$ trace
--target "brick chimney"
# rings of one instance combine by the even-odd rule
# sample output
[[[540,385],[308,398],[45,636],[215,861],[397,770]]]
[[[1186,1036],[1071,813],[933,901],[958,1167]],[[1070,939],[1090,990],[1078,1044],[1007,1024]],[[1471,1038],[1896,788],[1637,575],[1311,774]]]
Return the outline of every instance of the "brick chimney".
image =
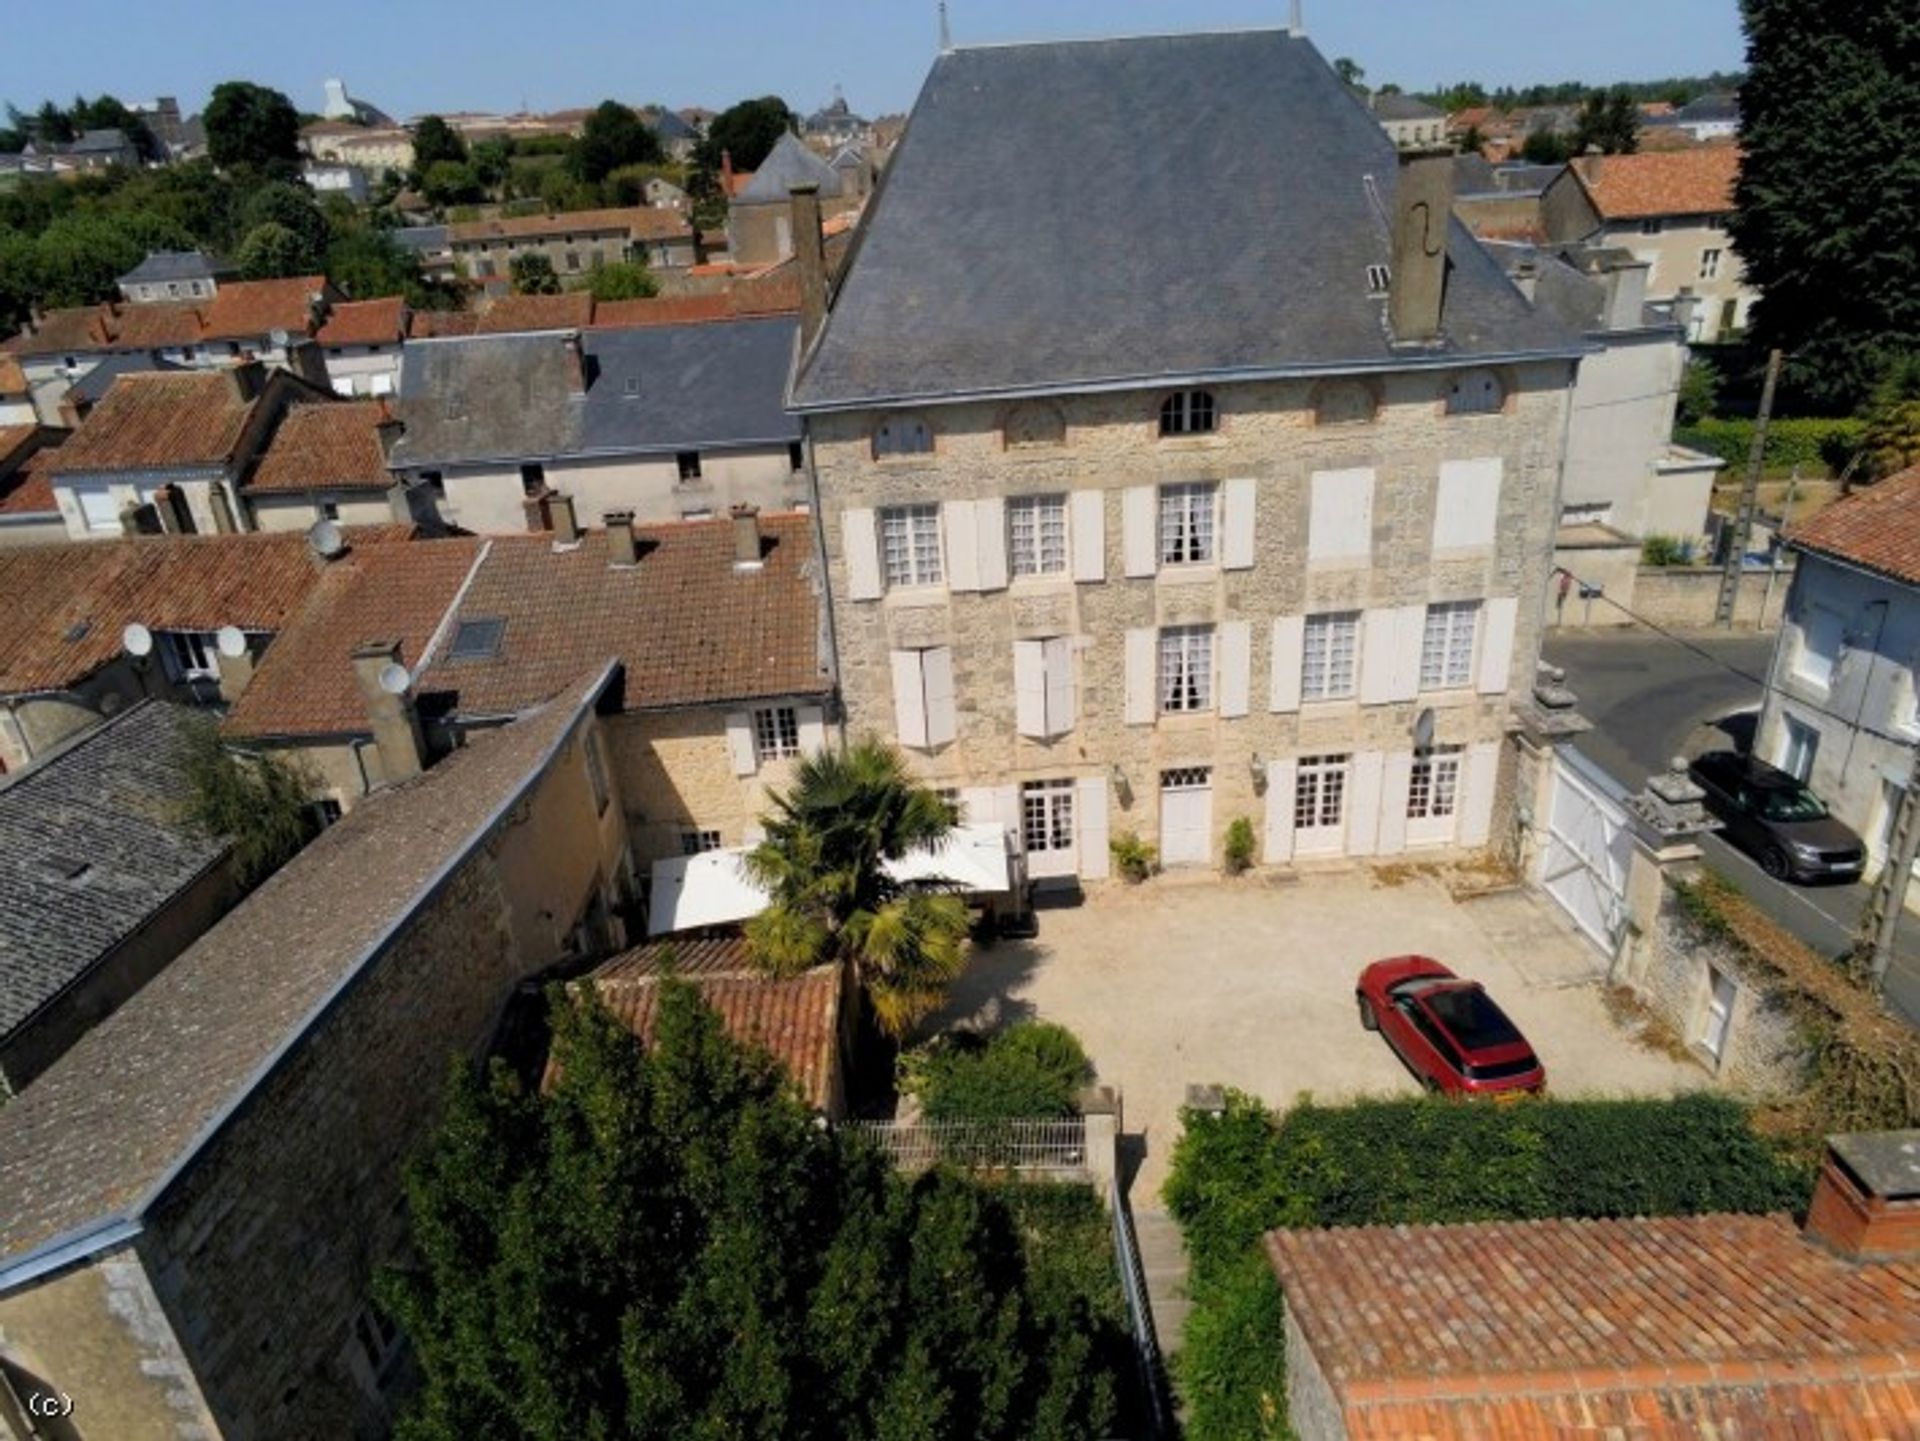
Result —
[[[789,187],[790,225],[801,288],[801,346],[803,351],[810,345],[824,320],[827,306],[826,269],[818,183],[800,182]]]
[[[1394,343],[1433,343],[1441,338],[1447,266],[1446,248],[1452,200],[1453,155],[1450,151],[1407,151],[1400,156],[1391,232],[1391,270],[1388,317]]]
[[[239,656],[229,656],[222,650],[216,650],[216,660],[219,696],[222,702],[228,705],[235,704],[252,679],[255,663],[251,649],[243,650]]]
[[[381,639],[361,643],[350,653],[357,683],[362,695],[379,760],[380,783],[391,785],[420,774],[425,765],[424,737],[409,686],[395,683],[406,675],[400,664],[401,646],[399,640]]]
[[[721,170],[723,193],[723,198],[729,201],[733,198],[735,178],[735,173],[730,149],[722,149]]]
[[[566,372],[569,393],[576,396],[585,395],[588,388],[586,359],[581,338],[578,332],[570,332],[563,339],[566,361]]]
[[[580,534],[573,500],[570,495],[554,491],[546,498],[555,547],[572,547],[580,542]]]
[[[762,536],[758,520],[759,508],[752,504],[734,504],[729,511],[733,532],[734,568],[739,569],[758,569],[762,563]]]
[[[1826,1154],[1804,1226],[1807,1237],[1846,1259],[1866,1260],[1920,1257],[1920,1129],[1834,1136],[1828,1139]]]
[[[630,510],[605,511],[603,518],[607,539],[609,566],[616,568],[629,568],[638,565],[636,540],[633,529],[634,513]]]

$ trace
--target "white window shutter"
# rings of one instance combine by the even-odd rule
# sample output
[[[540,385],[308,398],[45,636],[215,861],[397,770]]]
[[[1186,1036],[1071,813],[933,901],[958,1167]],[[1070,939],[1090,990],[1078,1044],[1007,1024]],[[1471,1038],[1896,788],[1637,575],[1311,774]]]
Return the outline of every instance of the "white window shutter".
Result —
[[[1156,662],[1157,630],[1151,627],[1127,629],[1125,641],[1125,723],[1131,725],[1153,723],[1157,708],[1157,685]]]
[[[1069,522],[1071,535],[1073,578],[1078,582],[1099,582],[1105,579],[1105,541],[1104,536],[1105,492],[1098,490],[1082,490],[1072,493]]]
[[[1268,864],[1282,864],[1291,860],[1293,851],[1295,792],[1297,761],[1290,758],[1282,760],[1269,760],[1267,768],[1265,833],[1262,859]]]
[[[933,747],[953,742],[957,733],[956,701],[951,648],[937,647],[923,652],[922,665],[925,687],[925,710],[927,745]]]
[[[1123,532],[1125,573],[1129,578],[1153,576],[1157,571],[1156,488],[1152,486],[1128,487],[1123,493]]]
[[[890,658],[896,717],[896,731],[900,745],[924,749],[928,744],[928,720],[925,701],[925,682],[923,676],[923,651],[891,651]]]
[[[849,576],[849,597],[854,601],[877,599],[883,594],[880,569],[875,513],[866,507],[846,510],[842,518],[842,536]]]
[[[1016,705],[1016,727],[1019,734],[1030,738],[1045,739],[1049,734],[1047,723],[1047,657],[1043,641],[1019,640],[1013,643],[1014,659],[1014,685]]]
[[[980,589],[975,504],[969,501],[945,501],[941,507],[941,527],[943,534],[948,588],[954,592],[972,592]]]
[[[1221,551],[1223,569],[1248,569],[1254,565],[1255,538],[1256,482],[1251,478],[1229,478],[1224,485],[1224,509]]]
[[[1071,637],[1055,637],[1044,642],[1044,660],[1047,733],[1052,737],[1072,732],[1077,724],[1077,689],[1074,672],[1074,645]]]
[[[1517,599],[1510,597],[1489,598],[1482,606],[1480,648],[1478,663],[1478,690],[1484,694],[1503,694],[1509,689],[1513,643],[1517,614]]]
[[[1079,873],[1085,879],[1106,879],[1109,874],[1109,831],[1108,780],[1104,775],[1080,777],[1076,783],[1076,821]]]
[[[1500,752],[1498,742],[1484,742],[1469,746],[1463,769],[1463,801],[1460,820],[1459,840],[1466,845],[1484,845],[1489,838],[1496,791]]]
[[[1366,467],[1334,471],[1313,472],[1310,483],[1309,560],[1363,562],[1370,559],[1372,547],[1372,503],[1375,475],[1373,469]]]
[[[1221,622],[1218,629],[1219,645],[1219,713],[1224,719],[1248,715],[1250,705],[1251,625],[1246,620]]]
[[[726,739],[733,772],[736,776],[747,776],[755,773],[758,767],[751,717],[747,711],[729,712],[725,718]]]
[[[801,706],[796,708],[799,747],[802,756],[815,755],[826,748],[826,728],[823,708],[816,706]]]
[[[1425,628],[1426,607],[1422,605],[1400,607],[1396,613],[1395,654],[1393,658],[1393,688],[1389,699],[1395,701],[1411,701],[1419,694],[1419,675]]]
[[[1352,761],[1348,802],[1347,852],[1356,856],[1373,855],[1376,849],[1381,817],[1384,763],[1384,753],[1374,751],[1356,753]],[[1404,787],[1401,806],[1404,812]]]
[[[1289,712],[1298,710],[1301,702],[1301,682],[1303,663],[1304,616],[1277,616],[1273,622],[1272,637],[1270,692],[1270,709],[1275,712]]]
[[[1395,696],[1395,666],[1398,653],[1398,612],[1390,607],[1365,610],[1362,615],[1359,640],[1359,698],[1364,705],[1389,703]]]
[[[1494,540],[1503,465],[1499,457],[1442,462],[1437,487],[1433,548],[1439,550],[1490,546]]]
[[[978,554],[977,576],[978,588],[983,591],[1003,590],[1008,582],[1007,531],[1003,498],[991,497],[974,502],[974,523]]]
[[[1382,855],[1398,854],[1405,850],[1407,825],[1407,808],[1413,759],[1411,752],[1398,752],[1385,756],[1379,815],[1379,827],[1375,853]]]

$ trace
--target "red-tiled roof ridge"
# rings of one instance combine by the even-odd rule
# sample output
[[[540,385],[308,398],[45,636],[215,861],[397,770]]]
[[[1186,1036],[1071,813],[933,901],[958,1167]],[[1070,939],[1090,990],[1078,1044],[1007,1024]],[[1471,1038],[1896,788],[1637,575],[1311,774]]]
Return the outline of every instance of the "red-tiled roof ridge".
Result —
[[[386,490],[393,484],[380,439],[380,427],[390,414],[379,400],[331,401],[315,398],[290,405],[242,489],[248,492],[301,492],[324,489]]]
[[[407,307],[403,296],[389,296],[337,303],[331,306],[326,319],[315,337],[320,344],[330,346],[354,344],[392,344],[401,339],[407,327]]]
[[[1581,157],[1572,162],[1572,168],[1605,220],[1647,219],[1669,215],[1706,215],[1727,213],[1734,207],[1734,187],[1740,167],[1741,151],[1730,142],[1683,150],[1642,152],[1637,154]]]
[[[232,458],[260,392],[250,392],[243,367],[124,373],[117,377],[52,463],[53,474],[223,464]]]
[[[448,227],[449,242],[494,239],[510,239],[557,233],[562,234],[592,230],[626,229],[630,234],[637,231],[650,240],[691,235],[691,224],[677,212],[654,207],[634,206],[487,219],[455,223]]]
[[[1920,465],[1915,465],[1837,500],[1787,530],[1787,541],[1800,549],[1842,560],[1909,585],[1920,586]]]
[[[329,283],[323,274],[264,280],[223,282],[204,312],[203,340],[236,340],[269,335],[276,330],[286,330],[291,334],[310,335],[315,319],[313,297],[329,295]]]

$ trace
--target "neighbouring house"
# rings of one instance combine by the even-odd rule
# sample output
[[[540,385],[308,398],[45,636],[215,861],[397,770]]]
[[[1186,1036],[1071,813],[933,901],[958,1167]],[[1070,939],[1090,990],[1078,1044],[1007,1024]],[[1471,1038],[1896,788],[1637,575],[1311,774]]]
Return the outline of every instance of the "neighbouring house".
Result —
[[[42,157],[52,162],[53,173],[94,172],[117,166],[137,169],[142,163],[138,148],[126,131],[116,126],[86,130],[72,141],[64,142],[35,140],[28,142],[22,153],[28,157]]]
[[[323,120],[304,127],[300,133],[301,148],[315,161],[354,166],[373,178],[391,171],[401,176],[413,169],[414,155],[411,132],[405,128],[389,124],[364,125],[342,120]]]
[[[830,1121],[845,1119],[861,1001],[851,967],[839,964],[821,965],[793,977],[773,978],[751,965],[743,937],[735,935],[657,940],[612,957],[570,987],[576,994],[591,987],[616,1019],[650,1049],[655,1038],[661,983],[669,974],[692,985],[736,1043],[766,1053],[787,1073],[804,1104]],[[549,1062],[547,1084],[557,1078],[557,1068]]]
[[[1648,299],[1657,303],[1689,305],[1688,338],[1698,343],[1729,339],[1747,328],[1750,309],[1758,293],[1747,281],[1727,230],[1741,155],[1736,145],[1718,144],[1693,149],[1577,158],[1546,191],[1542,203],[1552,242],[1587,242],[1630,250],[1649,264]]]
[[[642,189],[647,204],[652,207],[668,209],[684,214],[690,211],[690,199],[685,190],[665,178],[656,176],[648,179]]]
[[[663,107],[649,106],[640,112],[644,121],[655,133],[668,157],[677,162],[689,161],[700,138],[700,132],[679,113]],[[649,205],[658,203],[651,198],[651,181],[649,187]]]
[[[1803,1231],[1784,1215],[1710,1215],[1273,1231],[1265,1248],[1285,1294],[1286,1418],[1299,1441],[1418,1437],[1430,1441],[1587,1435],[1654,1438],[1854,1435],[1888,1441],[1920,1433],[1920,1164],[1920,1131],[1833,1137]]]
[[[332,403],[291,403],[276,426],[268,444],[244,476],[239,493],[248,529],[265,531],[306,530],[320,520],[335,521],[345,525],[373,525],[414,520],[413,498],[387,467],[381,428],[390,421],[384,402],[363,400]],[[421,509],[431,508],[431,497],[421,497]]]
[[[1105,878],[1111,835],[1135,831],[1172,867],[1213,864],[1236,817],[1254,821],[1265,864],[1480,846],[1509,827],[1510,718],[1533,684],[1558,506],[1561,450],[1582,338],[1525,299],[1461,225],[1436,246],[1425,220],[1450,208],[1452,158],[1401,154],[1308,42],[1280,31],[957,49],[937,59],[822,323],[827,284],[812,196],[795,197],[804,334],[791,402],[808,424],[847,728],[898,741],[923,779],[1022,837],[1034,876]],[[1210,220],[1192,225],[1195,176],[1205,176]]]
[[[1679,132],[1698,142],[1730,141],[1737,138],[1742,123],[1737,93],[1719,92],[1700,96],[1680,107],[1648,118],[1647,125],[1653,129]]]
[[[328,162],[309,162],[302,167],[301,176],[307,186],[322,197],[334,194],[342,195],[356,204],[365,204],[369,199],[371,183],[367,170],[359,165],[336,161]]]
[[[481,281],[509,277],[513,259],[533,253],[544,254],[562,280],[585,277],[596,265],[639,259],[657,271],[687,267],[695,262],[695,236],[688,219],[674,211],[644,206],[459,222],[446,227],[449,247],[460,273]]]
[[[208,834],[186,818],[193,796],[187,767],[196,729],[212,722],[190,708],[161,701],[141,701],[48,753],[27,769],[0,779],[0,1095],[16,1094],[212,925],[239,894],[227,839]]]
[[[1414,96],[1400,92],[1374,91],[1365,93],[1363,102],[1398,148],[1416,149],[1447,145],[1447,116],[1444,112]]]
[[[494,335],[579,329],[589,326],[595,316],[596,303],[588,291],[576,290],[557,294],[499,294],[487,299],[475,314],[471,335]]]
[[[221,284],[238,279],[237,267],[197,250],[182,252],[150,251],[138,266],[118,278],[116,283],[124,299],[131,303],[144,303],[208,299],[215,295]]]
[[[223,285],[203,313],[199,342],[210,355],[201,363],[214,363],[212,357],[224,352],[226,356],[257,359],[269,365],[308,370],[296,361],[294,350],[307,351],[306,345],[324,321],[329,307],[344,298],[323,275],[270,280],[235,282]],[[324,374],[306,374],[309,380],[324,382]]]
[[[87,1399],[87,1434],[141,1441],[183,1437],[343,1437],[387,1435],[409,1376],[397,1330],[371,1298],[376,1268],[407,1257],[403,1171],[439,1118],[451,1056],[483,1054],[515,988],[557,968],[573,970],[626,944],[617,913],[631,895],[619,792],[605,762],[597,708],[618,670],[603,661],[532,712],[363,804],[313,841],[0,1111],[0,1359],[11,1396],[46,1391]]]
[[[200,115],[183,116],[177,98],[172,96],[160,96],[151,101],[136,103],[130,107],[142,120],[166,153],[167,159],[175,163],[202,157],[206,154],[206,138],[203,120]]]
[[[547,496],[565,494],[581,524],[593,527],[610,511],[627,512],[645,521],[724,515],[731,505],[749,502],[769,511],[790,509],[808,497],[799,424],[782,404],[796,325],[790,317],[768,317],[709,323],[532,332],[408,342],[394,412],[402,427],[387,457],[394,472],[443,496],[438,513],[445,522],[476,533],[505,534],[543,528]],[[529,302],[567,297],[514,297]]]
[[[34,406],[32,388],[18,359],[10,354],[0,353],[0,427],[37,423],[39,416]]]
[[[423,277],[430,282],[449,282],[457,273],[447,229],[444,225],[401,226],[388,233],[393,242],[416,256],[420,263]]]
[[[26,423],[0,426],[0,549],[65,541],[68,535],[54,495],[46,465],[56,447],[67,437],[67,431]]]
[[[62,424],[69,428],[77,428],[107,394],[121,375],[184,370],[190,367],[168,359],[159,351],[122,350],[108,353],[70,385],[60,397],[58,413]]]
[[[344,301],[332,306],[314,338],[321,351],[329,382],[340,395],[390,396],[396,389],[402,346],[411,329],[411,312],[402,297],[393,296],[363,301]]]
[[[728,260],[736,267],[768,266],[789,259],[796,252],[789,213],[791,187],[802,184],[817,185],[823,217],[832,219],[858,207],[859,199],[841,173],[794,135],[783,134],[748,182],[730,199],[728,225]]]
[[[1920,745],[1920,467],[1913,467],[1839,500],[1786,532],[1798,560],[1775,645],[1754,746],[1756,754],[1803,780],[1868,845],[1870,873],[1884,866],[1902,794],[1913,775]]]
[[[802,123],[802,132],[808,139],[818,141],[825,150],[834,150],[851,142],[870,137],[872,123],[852,110],[837,86],[832,101],[808,116]]]
[[[863,203],[877,185],[885,157],[877,147],[864,141],[852,141],[838,149],[828,161],[830,167],[840,179],[841,194],[856,203]]]

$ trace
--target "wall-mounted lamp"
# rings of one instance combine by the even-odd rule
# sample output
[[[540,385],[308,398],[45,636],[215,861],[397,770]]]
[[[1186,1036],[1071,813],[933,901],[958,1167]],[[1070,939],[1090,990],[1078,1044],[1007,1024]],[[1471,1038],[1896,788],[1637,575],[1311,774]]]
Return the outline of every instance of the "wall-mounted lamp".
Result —
[[[1116,797],[1124,808],[1131,805],[1131,791],[1128,779],[1120,764],[1116,762],[1111,767],[1110,778]]]
[[[1249,770],[1256,790],[1264,790],[1268,777],[1268,763],[1258,752],[1250,754],[1249,763]]]

